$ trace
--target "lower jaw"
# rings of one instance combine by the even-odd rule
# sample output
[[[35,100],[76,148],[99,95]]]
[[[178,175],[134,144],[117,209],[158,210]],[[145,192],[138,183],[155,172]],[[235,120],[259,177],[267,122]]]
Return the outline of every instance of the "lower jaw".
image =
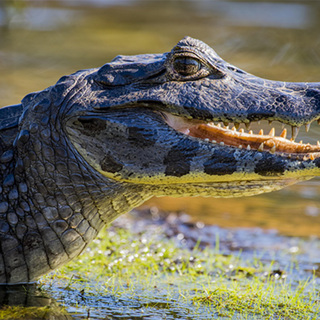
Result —
[[[256,151],[269,153],[278,155],[288,159],[305,161],[308,160],[314,160],[320,157],[320,146],[300,143],[297,143],[292,140],[287,140],[286,138],[269,135],[247,133],[229,130],[228,129],[215,126],[209,126],[203,124],[190,128],[189,133],[190,136],[215,144],[219,144],[223,146]]]
[[[287,139],[287,129],[284,129],[279,136],[275,136],[275,130],[273,127],[266,136],[260,128],[259,133],[255,134],[250,130],[246,133],[244,129],[239,130],[235,127],[229,129],[228,125],[222,126],[219,124],[208,123],[198,120],[188,120],[168,113],[164,113],[165,120],[170,127],[184,134],[204,141],[208,143],[219,144],[224,146],[249,150],[253,150],[261,152],[267,152],[272,154],[276,154],[289,159],[306,161],[307,160],[314,160],[320,157],[320,141],[317,145],[305,144],[301,141],[297,144],[293,138]],[[293,137],[297,136],[299,130],[295,127],[292,127],[292,133]],[[308,131],[310,126],[308,126]]]
[[[311,176],[302,176],[294,178],[285,178],[283,179],[275,178],[263,180],[250,180],[214,182],[209,183],[185,184],[154,186],[152,188],[155,195],[160,196],[182,197],[186,196],[190,197],[199,196],[206,197],[229,198],[258,195],[258,194],[276,191],[301,181],[308,180],[312,178]]]

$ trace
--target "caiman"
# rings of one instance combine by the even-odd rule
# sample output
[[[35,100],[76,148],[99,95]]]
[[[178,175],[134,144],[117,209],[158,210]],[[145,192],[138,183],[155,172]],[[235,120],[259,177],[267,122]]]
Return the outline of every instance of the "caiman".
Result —
[[[300,126],[306,125],[307,130],[312,121],[320,119],[320,83],[291,83],[266,80],[252,75],[222,60],[214,50],[200,41],[186,36],[168,53],[117,57],[100,68],[80,71],[62,78],[54,85],[42,91],[26,95],[21,104],[0,108],[0,283],[7,284],[31,282],[62,265],[80,254],[107,223],[153,196],[202,196],[225,197],[247,196],[271,191],[320,174],[320,146],[294,142]],[[238,125],[260,120],[277,121],[292,127],[292,138],[285,130],[277,137],[272,129],[269,134],[247,132]],[[229,129],[229,123],[235,126]]]

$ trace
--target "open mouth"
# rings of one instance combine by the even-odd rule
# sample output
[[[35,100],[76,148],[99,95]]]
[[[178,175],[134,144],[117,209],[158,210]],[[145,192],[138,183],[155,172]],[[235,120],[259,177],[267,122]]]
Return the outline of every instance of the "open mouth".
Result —
[[[289,158],[293,160],[314,160],[320,157],[320,143],[318,140],[317,145],[294,141],[298,133],[298,127],[292,127],[292,134],[290,139],[287,138],[287,129],[284,129],[279,136],[275,136],[275,130],[273,127],[268,134],[264,134],[262,128],[258,133],[254,133],[251,129],[246,132],[243,128],[239,129],[239,124],[230,129],[228,124],[221,125],[220,123],[207,123],[203,121],[195,120],[188,120],[184,118],[173,115],[169,113],[164,113],[165,122],[174,129],[186,135],[203,140],[209,143],[218,144],[222,146],[238,148],[240,149],[253,150],[260,152],[267,152]],[[306,130],[308,131],[310,124],[306,125]]]

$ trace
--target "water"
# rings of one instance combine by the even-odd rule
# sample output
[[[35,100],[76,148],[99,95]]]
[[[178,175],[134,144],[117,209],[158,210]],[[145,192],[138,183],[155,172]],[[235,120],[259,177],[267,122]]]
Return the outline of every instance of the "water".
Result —
[[[217,14],[220,16],[226,25],[233,26],[266,27],[292,29],[307,29],[313,24],[313,20],[317,17],[313,15],[312,8],[304,3],[283,3],[269,2],[265,1],[247,2],[243,1],[239,2],[231,1],[202,1],[196,2],[192,2],[198,10],[203,14],[208,13],[212,15]]]
[[[203,40],[211,46],[227,61],[249,72],[265,78],[289,81],[320,81],[320,3],[316,1],[212,1],[208,0],[120,1],[44,1],[32,3],[28,1],[0,2],[0,105],[16,104],[29,92],[41,90],[53,84],[63,75],[81,69],[101,66],[119,54],[157,53],[169,51],[182,38],[187,35]],[[313,247],[314,238],[320,236],[320,179],[313,179],[274,193],[239,199],[216,199],[190,198],[178,199],[166,198],[152,199],[145,205],[158,207],[164,210],[186,212],[195,221],[201,221],[222,227],[260,228],[268,232],[258,239],[247,228],[245,232],[239,231],[237,241],[247,243],[249,248],[259,241],[267,246],[275,239],[288,245],[288,250],[297,246],[295,241],[290,246],[288,236],[301,236]],[[309,133],[305,134],[302,128],[297,139],[313,142],[320,140],[318,124],[313,124]],[[314,256],[301,262],[306,266],[309,259],[313,268],[318,261]],[[266,132],[270,126],[266,123],[261,123]],[[275,124],[278,133],[282,129]],[[257,126],[252,131],[259,130]]]

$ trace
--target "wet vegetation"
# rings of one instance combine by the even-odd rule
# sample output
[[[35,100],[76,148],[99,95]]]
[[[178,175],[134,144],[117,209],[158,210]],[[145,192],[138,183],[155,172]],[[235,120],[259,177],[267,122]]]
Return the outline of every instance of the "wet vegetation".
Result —
[[[314,240],[310,248],[311,242],[296,238],[287,238],[273,232],[274,244],[265,243],[271,233],[260,230],[225,229],[199,223],[190,222],[190,217],[184,214],[164,213],[154,207],[149,210],[135,211],[119,219],[109,228],[103,231],[100,235],[79,259],[43,278],[36,285],[20,288],[7,288],[6,294],[2,294],[3,306],[0,311],[0,319],[161,319],[318,319],[320,314],[320,302],[319,280],[316,275],[318,264],[311,262],[313,254],[319,257],[320,247],[320,240]],[[252,245],[240,242],[241,232],[259,244],[259,251]],[[281,248],[275,244],[286,243]]]
[[[189,222],[186,215],[163,214],[152,208],[151,213],[134,211],[132,215],[121,219],[97,239],[81,258],[42,280],[42,289],[49,293],[70,312],[79,318],[102,319],[107,316],[131,319],[168,319],[210,319],[217,317],[239,319],[317,319],[320,313],[319,293],[319,281],[310,269],[305,275],[299,266],[299,261],[306,252],[298,253],[295,247],[279,250],[272,257],[262,250],[258,253],[251,249],[240,249],[241,243],[236,244],[240,247],[235,251],[235,243],[229,242],[225,239],[219,239],[219,233],[228,232],[230,240],[235,230],[226,230]],[[211,239],[201,240],[201,234],[209,235],[212,230]],[[265,236],[262,231],[256,232],[260,240]],[[317,247],[320,252],[320,242],[316,242]],[[274,235],[280,240],[280,235]]]

